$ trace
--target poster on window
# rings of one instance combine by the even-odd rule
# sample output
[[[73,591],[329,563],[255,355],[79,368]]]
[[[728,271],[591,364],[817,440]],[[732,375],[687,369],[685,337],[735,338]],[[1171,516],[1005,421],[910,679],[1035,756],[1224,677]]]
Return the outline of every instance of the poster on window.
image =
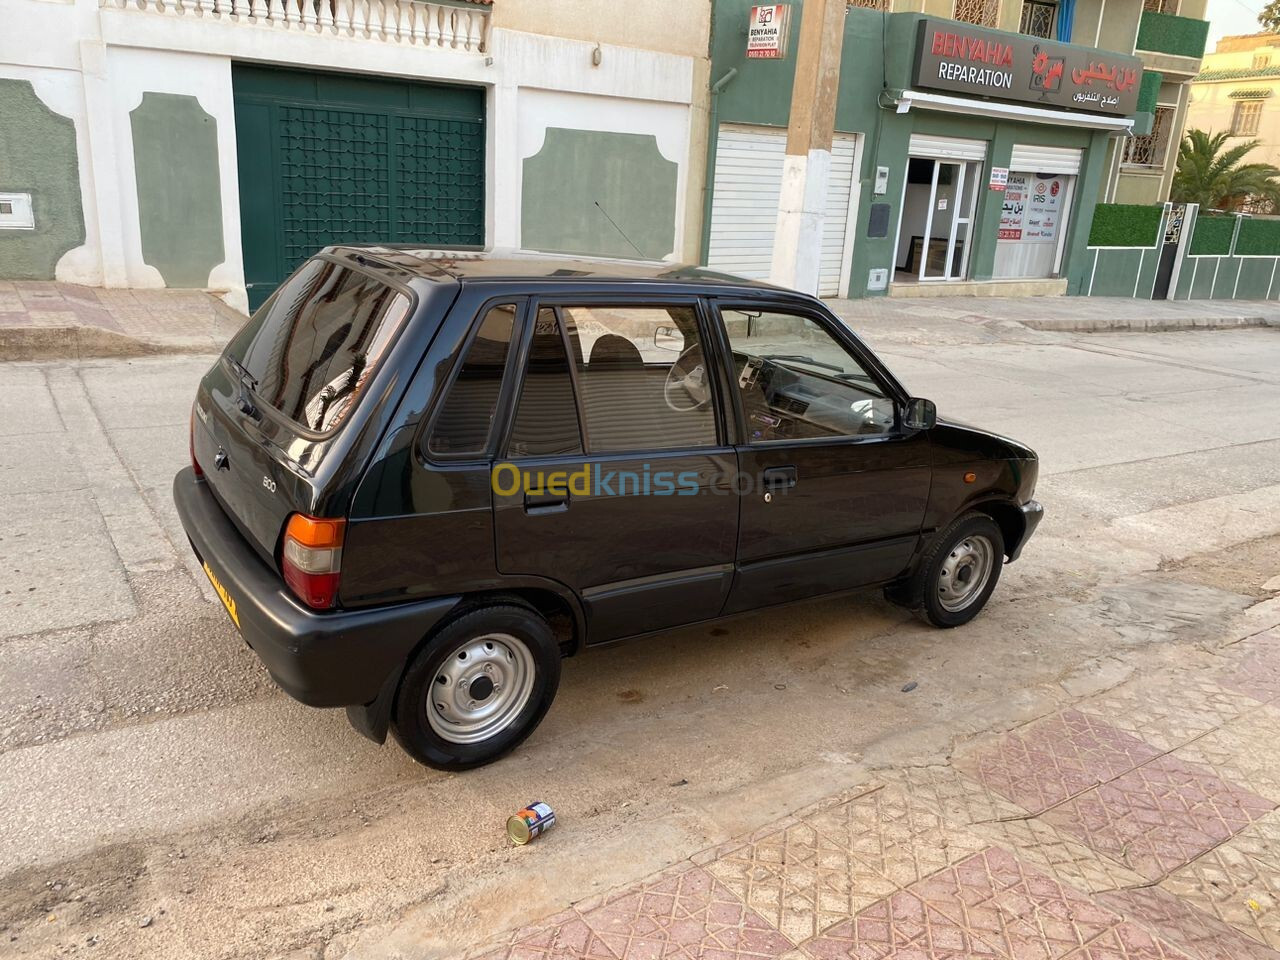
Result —
[[[1056,242],[1060,228],[1067,192],[1067,177],[1063,175],[1029,173],[1010,171],[1001,212],[997,239],[1030,242]]]
[[[998,240],[1022,240],[1024,218],[1026,206],[1027,184],[1027,174],[1012,171],[1008,173],[1003,198],[998,233]]]

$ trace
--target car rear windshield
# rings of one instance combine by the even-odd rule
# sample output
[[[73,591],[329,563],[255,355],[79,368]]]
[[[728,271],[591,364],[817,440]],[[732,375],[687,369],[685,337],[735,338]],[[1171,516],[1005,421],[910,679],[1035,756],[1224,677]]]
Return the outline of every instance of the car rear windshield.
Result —
[[[362,392],[410,311],[410,299],[374,277],[327,260],[314,259],[303,265],[252,318],[230,343],[224,355],[238,365],[258,399],[312,432],[329,433],[337,429],[354,408]]]

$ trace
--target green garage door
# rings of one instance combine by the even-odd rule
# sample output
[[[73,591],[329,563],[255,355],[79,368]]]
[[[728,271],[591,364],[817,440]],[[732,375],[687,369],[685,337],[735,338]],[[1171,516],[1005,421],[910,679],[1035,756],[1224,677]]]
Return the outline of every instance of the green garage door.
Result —
[[[448,247],[480,246],[484,243],[485,94],[483,89],[236,65],[233,70],[243,255],[250,308],[255,310],[305,258],[324,245],[345,242],[406,242]]]

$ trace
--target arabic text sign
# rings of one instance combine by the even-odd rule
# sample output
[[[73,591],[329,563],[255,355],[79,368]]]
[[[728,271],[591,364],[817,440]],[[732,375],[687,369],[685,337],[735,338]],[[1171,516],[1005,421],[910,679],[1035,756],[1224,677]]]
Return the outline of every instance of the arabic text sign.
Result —
[[[1065,207],[1068,178],[1062,175],[1029,173],[1013,171],[1009,173],[1002,206],[997,239],[1027,242],[1056,242]]]
[[[789,4],[775,4],[774,5],[752,6],[750,14],[747,49],[747,58],[770,59],[779,59],[785,57],[787,42],[787,29],[789,17]]]
[[[1118,115],[1135,113],[1143,65],[1136,57],[1062,44],[1038,38],[983,29],[957,21],[926,18],[920,23],[915,76],[915,85],[969,95],[1019,101],[1052,108],[1081,110]]]

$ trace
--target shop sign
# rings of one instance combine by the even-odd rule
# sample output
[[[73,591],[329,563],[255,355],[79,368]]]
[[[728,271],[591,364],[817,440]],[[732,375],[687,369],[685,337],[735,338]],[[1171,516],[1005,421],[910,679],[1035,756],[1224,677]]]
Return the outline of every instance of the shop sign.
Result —
[[[746,57],[756,59],[780,59],[786,56],[787,38],[790,8],[788,4],[751,6]]]
[[[1050,108],[1079,110],[1125,116],[1135,113],[1143,66],[1138,58],[1097,49],[1077,47],[1022,35],[989,30],[952,20],[922,19],[917,46],[915,81],[917,87],[938,89],[963,95],[1013,100]]]
[[[1009,172],[1009,168],[1001,167],[992,167],[989,182],[989,189],[996,191],[1005,191],[1008,182]]]
[[[997,236],[999,240],[1031,242],[1050,242],[1056,240],[1063,214],[1067,191],[1067,178],[1063,175],[1009,172],[1004,194]]]

